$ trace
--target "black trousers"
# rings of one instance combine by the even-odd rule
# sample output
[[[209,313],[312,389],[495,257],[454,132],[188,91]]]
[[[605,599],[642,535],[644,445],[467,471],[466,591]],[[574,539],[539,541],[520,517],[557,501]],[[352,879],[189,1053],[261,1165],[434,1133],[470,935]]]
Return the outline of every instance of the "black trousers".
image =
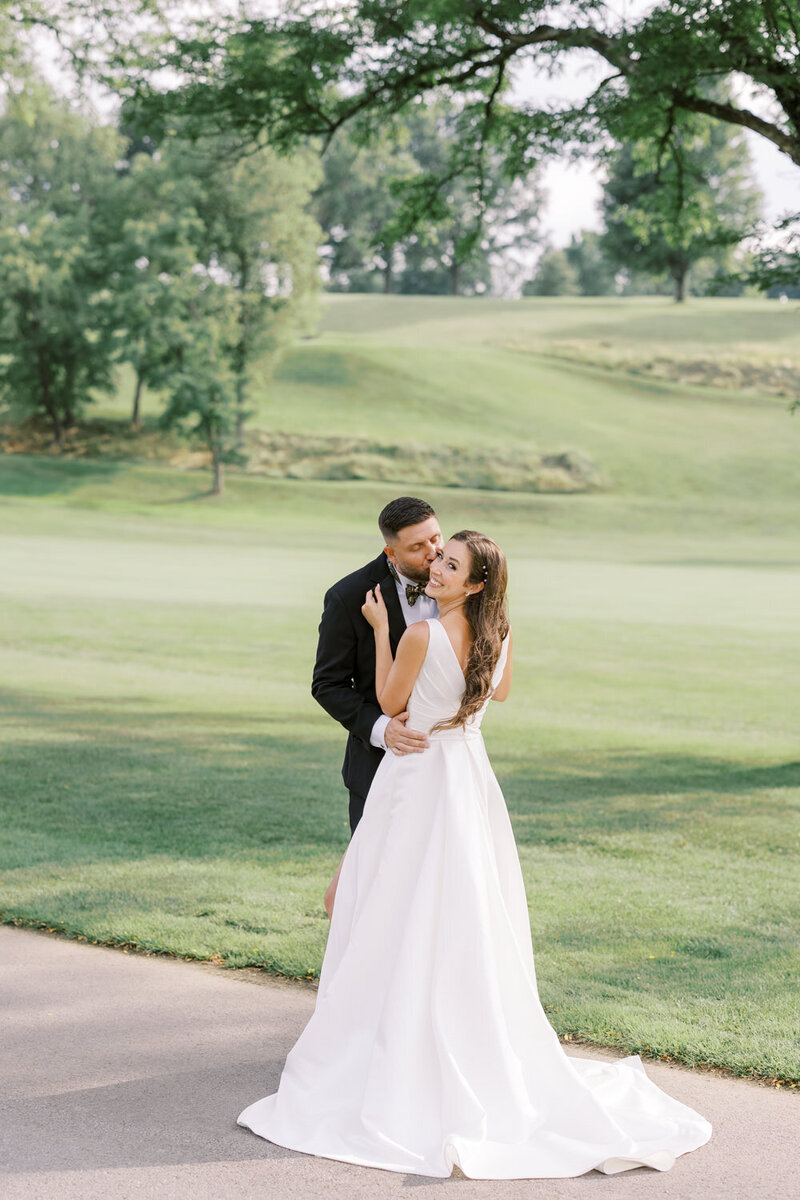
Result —
[[[365,803],[365,797],[350,789],[349,794],[349,815],[351,830],[353,834],[363,814]]]

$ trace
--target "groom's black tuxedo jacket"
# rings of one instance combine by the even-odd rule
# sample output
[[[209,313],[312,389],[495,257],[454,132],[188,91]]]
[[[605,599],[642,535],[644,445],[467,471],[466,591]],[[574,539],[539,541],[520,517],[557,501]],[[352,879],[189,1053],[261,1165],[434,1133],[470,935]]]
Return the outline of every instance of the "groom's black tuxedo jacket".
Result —
[[[375,647],[373,630],[361,612],[367,591],[379,583],[389,616],[390,639],[393,655],[406,627],[394,580],[389,572],[386,556],[382,553],[377,559],[334,584],[325,595],[311,694],[326,711],[346,728],[349,734],[342,771],[345,787],[365,797],[384,752],[370,745],[370,736],[375,722],[381,714],[375,690]]]

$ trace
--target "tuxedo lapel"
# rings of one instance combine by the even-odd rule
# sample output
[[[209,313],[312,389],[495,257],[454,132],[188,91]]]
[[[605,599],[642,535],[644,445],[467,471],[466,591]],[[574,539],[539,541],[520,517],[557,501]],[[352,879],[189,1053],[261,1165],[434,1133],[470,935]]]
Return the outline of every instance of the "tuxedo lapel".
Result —
[[[382,594],[387,608],[389,619],[390,642],[394,653],[401,638],[406,629],[406,624],[394,580],[389,571],[386,557],[382,554],[372,565],[373,585],[380,584]]]

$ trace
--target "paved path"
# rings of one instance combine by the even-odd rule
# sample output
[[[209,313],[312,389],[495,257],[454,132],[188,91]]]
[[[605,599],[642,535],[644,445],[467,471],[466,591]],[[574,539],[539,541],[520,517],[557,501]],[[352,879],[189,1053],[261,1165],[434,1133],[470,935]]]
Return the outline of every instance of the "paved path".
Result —
[[[648,1073],[667,1091],[706,1114],[716,1129],[712,1142],[661,1174],[643,1168],[614,1178],[595,1173],[569,1180],[480,1182],[459,1178],[437,1180],[339,1164],[274,1147],[234,1124],[243,1105],[275,1089],[284,1057],[313,1010],[314,992],[306,987],[169,959],[137,956],[0,926],[0,1163],[4,1172],[0,1192],[5,1200],[254,1200],[323,1196],[328,1200],[377,1200],[408,1195],[465,1200],[645,1200],[771,1200],[796,1194],[800,1138],[800,1097],[750,1083],[658,1064],[647,1064]]]

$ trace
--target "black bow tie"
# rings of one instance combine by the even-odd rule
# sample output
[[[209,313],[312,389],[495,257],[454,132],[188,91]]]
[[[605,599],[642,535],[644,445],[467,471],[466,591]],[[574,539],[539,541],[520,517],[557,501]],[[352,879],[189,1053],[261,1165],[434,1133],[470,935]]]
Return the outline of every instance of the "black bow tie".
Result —
[[[387,560],[390,573],[396,581],[405,587],[405,593],[407,602],[410,608],[414,606],[418,597],[426,594],[427,584],[403,584],[396,569],[391,561]]]
[[[407,601],[410,607],[414,606],[418,597],[426,594],[426,585],[419,584],[421,585],[405,584],[405,592]]]

